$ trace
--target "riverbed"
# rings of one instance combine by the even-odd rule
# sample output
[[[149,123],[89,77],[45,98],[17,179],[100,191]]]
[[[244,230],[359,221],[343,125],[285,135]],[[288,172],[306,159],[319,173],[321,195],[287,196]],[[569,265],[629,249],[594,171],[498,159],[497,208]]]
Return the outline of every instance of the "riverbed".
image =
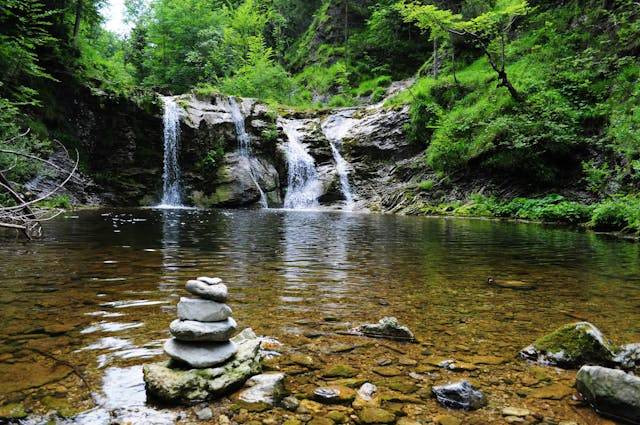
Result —
[[[591,233],[525,223],[311,211],[259,210],[91,210],[72,212],[45,224],[44,240],[31,242],[6,237],[0,240],[0,405],[27,409],[32,424],[43,420],[40,415],[55,409],[69,417],[85,412],[75,423],[108,423],[114,410],[126,410],[135,423],[171,423],[181,411],[183,424],[193,420],[191,409],[166,409],[146,403],[140,365],[164,359],[162,345],[187,280],[199,276],[219,276],[228,286],[233,314],[240,328],[249,327],[282,343],[275,347],[285,359],[294,352],[312,357],[314,366],[306,368],[284,362],[275,366],[289,373],[288,389],[301,397],[326,381],[322,371],[337,363],[355,368],[357,378],[406,396],[391,402],[399,414],[426,424],[438,415],[449,415],[470,423],[505,423],[500,411],[507,406],[524,407],[541,418],[585,424],[607,423],[572,398],[575,372],[535,366],[517,358],[518,350],[564,323],[588,319],[617,343],[640,341],[640,245]],[[467,378],[486,393],[490,405],[475,412],[450,412],[425,395],[431,385]],[[341,331],[391,315],[413,330],[420,342],[412,344],[341,335]],[[233,399],[211,404],[215,414],[224,413],[239,422],[297,416],[282,409],[252,414],[231,409]],[[487,285],[488,276],[530,282],[538,288],[532,291],[519,291]],[[452,372],[437,367],[438,360],[450,358],[471,366]],[[540,397],[546,387],[556,390],[555,397]],[[391,377],[379,372],[381,367],[396,369]]]

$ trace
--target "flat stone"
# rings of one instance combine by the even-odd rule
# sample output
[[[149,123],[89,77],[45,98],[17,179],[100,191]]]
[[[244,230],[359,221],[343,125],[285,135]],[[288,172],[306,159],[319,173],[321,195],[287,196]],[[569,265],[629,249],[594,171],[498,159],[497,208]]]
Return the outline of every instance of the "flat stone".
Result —
[[[222,283],[222,279],[215,277],[214,278],[202,276],[197,278],[198,281],[201,281],[207,284],[212,285],[217,285]]]
[[[459,425],[463,422],[461,420],[453,416],[444,414],[442,414],[435,417],[434,417],[433,421],[438,425]]]
[[[27,416],[23,403],[10,403],[0,407],[0,419],[7,420],[12,420],[26,418]]]
[[[399,376],[403,374],[403,371],[395,367],[386,366],[388,367],[386,367],[382,366],[384,367],[376,367],[371,370],[377,374],[386,377],[392,377]]]
[[[208,300],[182,297],[177,306],[177,313],[180,320],[190,320],[204,322],[213,322],[225,320],[231,316],[232,310],[228,305]]]
[[[557,383],[558,384],[552,384],[547,386],[534,389],[529,395],[530,397],[538,399],[560,400],[574,393],[573,389],[565,385]]]
[[[245,382],[245,389],[240,392],[237,399],[241,402],[241,406],[251,411],[262,411],[272,407],[282,399],[285,393],[285,389],[284,385],[285,377],[284,373],[271,372],[254,376]]]
[[[341,364],[337,364],[325,370],[322,374],[323,377],[328,378],[352,378],[358,375],[358,371],[352,367],[348,365]]]
[[[172,368],[168,362],[151,364],[143,366],[144,379],[147,393],[150,398],[171,404],[193,404],[204,400],[208,400],[223,396],[236,389],[250,377],[260,372],[261,365],[260,340],[251,329],[245,329],[230,341],[237,346],[237,354],[221,367],[201,369],[182,369]]]
[[[237,327],[236,321],[232,318],[225,319],[227,320],[216,322],[204,322],[175,319],[170,325],[170,332],[177,340],[190,342],[194,341],[213,342],[222,342],[227,341],[231,338]]]
[[[224,342],[220,343],[212,342],[182,342],[175,339],[168,339],[164,345],[164,350],[171,358],[187,364],[194,368],[209,368],[224,363],[235,355],[238,349],[233,342]]]
[[[224,303],[228,297],[228,291],[227,286],[223,284],[219,284],[211,285],[205,282],[198,280],[189,280],[186,285],[186,290],[191,293],[195,295],[204,299],[220,302]]]
[[[380,408],[370,407],[366,407],[358,413],[359,420],[365,424],[388,424],[393,423],[397,420],[394,414],[386,410]]]
[[[582,395],[600,414],[631,423],[640,423],[640,378],[620,370],[612,369],[596,366],[584,366],[579,370],[576,380],[576,387]]]
[[[513,407],[506,407],[502,409],[501,413],[504,417],[505,416],[526,417],[532,413],[528,410],[523,408]]]

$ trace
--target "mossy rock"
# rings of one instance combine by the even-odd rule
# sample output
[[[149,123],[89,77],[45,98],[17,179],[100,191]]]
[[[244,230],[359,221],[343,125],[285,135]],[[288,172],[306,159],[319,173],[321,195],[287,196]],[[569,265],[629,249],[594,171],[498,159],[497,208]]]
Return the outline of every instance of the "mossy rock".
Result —
[[[27,414],[22,403],[10,403],[0,407],[0,419],[7,420],[21,419],[27,417]]]
[[[322,374],[323,377],[328,378],[352,378],[358,375],[358,371],[352,367],[348,365],[341,364],[337,364],[325,370]]]
[[[42,399],[42,404],[50,410],[56,411],[58,415],[64,418],[69,418],[78,414],[82,411],[73,407],[66,398],[62,398],[47,396]]]
[[[579,322],[563,326],[537,340],[531,345],[523,349],[520,353],[521,357],[543,364],[565,368],[577,368],[585,364],[612,365],[617,349],[602,333],[599,329],[589,322]]]

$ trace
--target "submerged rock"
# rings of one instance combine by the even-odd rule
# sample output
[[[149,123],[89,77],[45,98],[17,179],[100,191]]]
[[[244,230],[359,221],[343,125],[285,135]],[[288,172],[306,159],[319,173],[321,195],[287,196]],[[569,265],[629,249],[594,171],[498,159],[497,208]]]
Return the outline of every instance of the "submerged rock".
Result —
[[[640,364],[640,343],[635,343],[631,344],[627,344],[620,347],[616,353],[613,361],[617,364],[622,368],[627,369],[632,369],[638,367]]]
[[[232,310],[228,305],[208,300],[182,297],[177,307],[177,312],[179,319],[204,322],[213,322],[226,320],[231,316]]]
[[[315,389],[313,393],[315,401],[325,404],[349,404],[356,398],[356,393],[353,389],[343,386],[328,386],[326,387],[320,387]]]
[[[235,355],[237,351],[236,345],[232,342],[226,342],[218,343],[212,342],[206,343],[200,342],[194,343],[179,341],[175,339],[170,339],[165,342],[164,347],[164,352],[173,359],[187,364],[195,368],[206,368],[218,365],[223,363]]]
[[[435,386],[432,388],[432,392],[439,403],[446,407],[454,409],[475,410],[485,406],[487,403],[486,399],[483,393],[475,388],[467,381],[461,381],[445,385]]]
[[[365,424],[385,424],[394,423],[396,419],[394,414],[386,410],[380,408],[372,407],[366,407],[358,413],[359,420]]]
[[[596,364],[605,365],[613,363],[615,354],[615,347],[607,340],[599,329],[589,322],[579,322],[566,325],[539,339],[529,346],[520,351],[520,356],[525,359],[531,360],[544,365],[550,365],[565,368],[576,368],[585,364]]]
[[[237,325],[233,318],[229,318],[224,321],[214,322],[201,322],[175,319],[170,325],[170,331],[172,335],[181,341],[225,342],[229,340],[236,329]]]
[[[170,368],[168,362],[145,365],[143,369],[147,394],[151,398],[172,404],[191,404],[225,395],[241,386],[248,378],[260,372],[261,367],[260,340],[251,329],[246,329],[230,340],[237,346],[237,353],[233,359],[220,367],[201,369],[184,369]]]
[[[415,337],[408,327],[399,324],[398,320],[394,317],[385,317],[375,324],[364,324],[352,329],[353,333],[370,337],[392,339],[396,340],[415,341]]]
[[[242,407],[252,411],[262,411],[274,406],[282,399],[285,394],[285,374],[272,372],[253,376],[245,384],[246,388],[239,393],[238,398],[242,405]]]
[[[502,288],[518,290],[532,290],[536,288],[535,285],[523,281],[517,280],[504,280],[494,279],[493,277],[489,277],[486,282],[490,285],[495,286]]]
[[[640,378],[620,370],[606,368],[599,366],[583,366],[579,371],[576,378],[576,387],[581,394],[593,407],[599,413],[617,420],[622,420],[634,423],[640,423]]]

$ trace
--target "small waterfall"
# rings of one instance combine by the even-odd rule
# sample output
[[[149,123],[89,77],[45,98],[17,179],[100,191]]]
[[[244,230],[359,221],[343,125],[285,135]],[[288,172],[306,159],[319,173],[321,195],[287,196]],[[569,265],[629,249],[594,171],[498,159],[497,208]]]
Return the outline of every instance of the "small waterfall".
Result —
[[[229,97],[230,112],[235,126],[237,140],[238,142],[238,150],[241,157],[245,158],[248,164],[250,176],[260,195],[260,203],[263,208],[268,208],[268,202],[265,193],[261,188],[254,175],[251,164],[250,138],[245,127],[245,119],[235,98]]]
[[[181,207],[181,174],[178,160],[178,156],[180,148],[180,133],[179,108],[174,98],[167,97],[163,97],[164,110],[163,117],[164,130],[163,137],[164,141],[163,180],[163,195],[160,207]]]
[[[299,209],[318,207],[318,198],[322,192],[322,185],[318,178],[314,159],[308,152],[300,140],[300,134],[299,130],[301,122],[293,120],[282,120],[283,129],[288,139],[285,150],[288,166],[288,185],[284,203],[284,208]]]
[[[323,132],[329,141],[331,148],[340,182],[342,192],[346,202],[346,208],[350,210],[353,206],[354,200],[348,176],[348,170],[349,164],[341,155],[340,150],[344,136],[353,125],[354,119],[340,115],[333,115],[322,123],[321,127]]]

